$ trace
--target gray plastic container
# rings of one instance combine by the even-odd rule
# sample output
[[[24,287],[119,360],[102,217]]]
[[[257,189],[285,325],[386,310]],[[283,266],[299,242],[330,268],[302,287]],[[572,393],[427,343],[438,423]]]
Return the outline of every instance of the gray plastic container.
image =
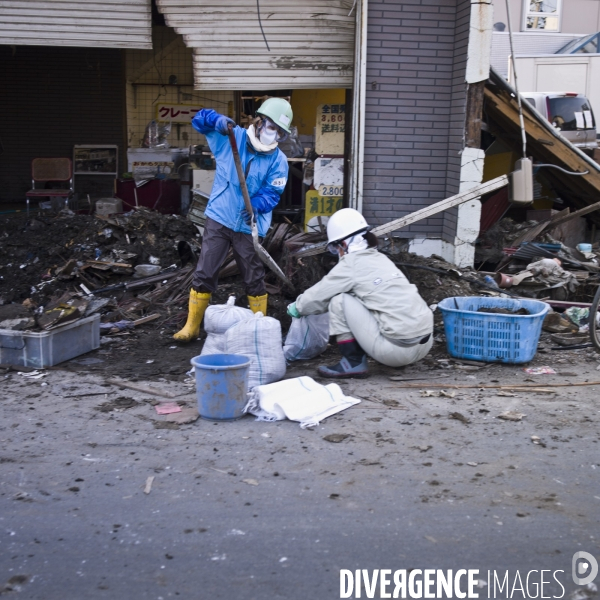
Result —
[[[28,332],[0,329],[0,364],[5,364],[41,368],[55,365],[98,348],[100,344],[100,314],[96,314],[49,331],[37,332]]]

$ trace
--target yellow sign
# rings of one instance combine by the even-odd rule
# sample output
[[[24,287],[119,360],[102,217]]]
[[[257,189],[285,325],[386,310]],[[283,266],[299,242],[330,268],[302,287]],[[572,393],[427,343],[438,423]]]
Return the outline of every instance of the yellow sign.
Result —
[[[317,107],[316,136],[316,151],[319,154],[336,155],[344,155],[345,119],[345,104],[322,104]]]
[[[331,215],[343,207],[343,196],[320,196],[317,190],[310,190],[306,193],[305,200],[305,218],[304,223],[306,232],[318,233],[325,230],[326,222]]]

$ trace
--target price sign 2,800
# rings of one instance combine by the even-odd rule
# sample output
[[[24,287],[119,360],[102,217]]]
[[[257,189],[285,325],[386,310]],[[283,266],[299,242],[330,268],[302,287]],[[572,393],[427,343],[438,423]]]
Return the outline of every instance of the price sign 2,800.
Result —
[[[343,186],[320,185],[318,190],[319,196],[343,196]]]

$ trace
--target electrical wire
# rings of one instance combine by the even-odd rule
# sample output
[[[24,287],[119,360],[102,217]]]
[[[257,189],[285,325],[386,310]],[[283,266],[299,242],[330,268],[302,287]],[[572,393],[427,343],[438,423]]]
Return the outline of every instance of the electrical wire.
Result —
[[[550,164],[533,164],[533,168],[538,168],[542,167],[553,168],[557,169],[568,175],[580,176],[589,174],[590,172],[591,171],[587,170],[583,172],[578,172],[568,171],[556,165]]]
[[[257,11],[259,24],[264,41],[269,52],[270,52],[270,48],[265,35],[261,21],[260,10],[259,0],[256,0],[257,4]]]
[[[514,87],[516,92],[522,140],[523,150],[523,158],[527,158],[526,153],[526,137],[523,114],[522,110],[521,97],[518,90],[516,66],[515,61],[515,57],[513,45],[513,38],[511,22],[510,4],[509,0],[506,0],[507,18],[508,24],[511,55],[511,60],[514,78]]]

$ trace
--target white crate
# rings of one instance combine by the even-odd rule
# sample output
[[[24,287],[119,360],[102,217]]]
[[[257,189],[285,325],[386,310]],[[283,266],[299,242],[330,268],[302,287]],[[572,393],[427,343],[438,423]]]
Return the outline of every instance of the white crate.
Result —
[[[48,331],[38,332],[16,331],[4,329],[0,329],[0,364],[6,364],[38,368],[42,368],[55,365],[98,348],[100,344],[100,314],[96,314]]]

